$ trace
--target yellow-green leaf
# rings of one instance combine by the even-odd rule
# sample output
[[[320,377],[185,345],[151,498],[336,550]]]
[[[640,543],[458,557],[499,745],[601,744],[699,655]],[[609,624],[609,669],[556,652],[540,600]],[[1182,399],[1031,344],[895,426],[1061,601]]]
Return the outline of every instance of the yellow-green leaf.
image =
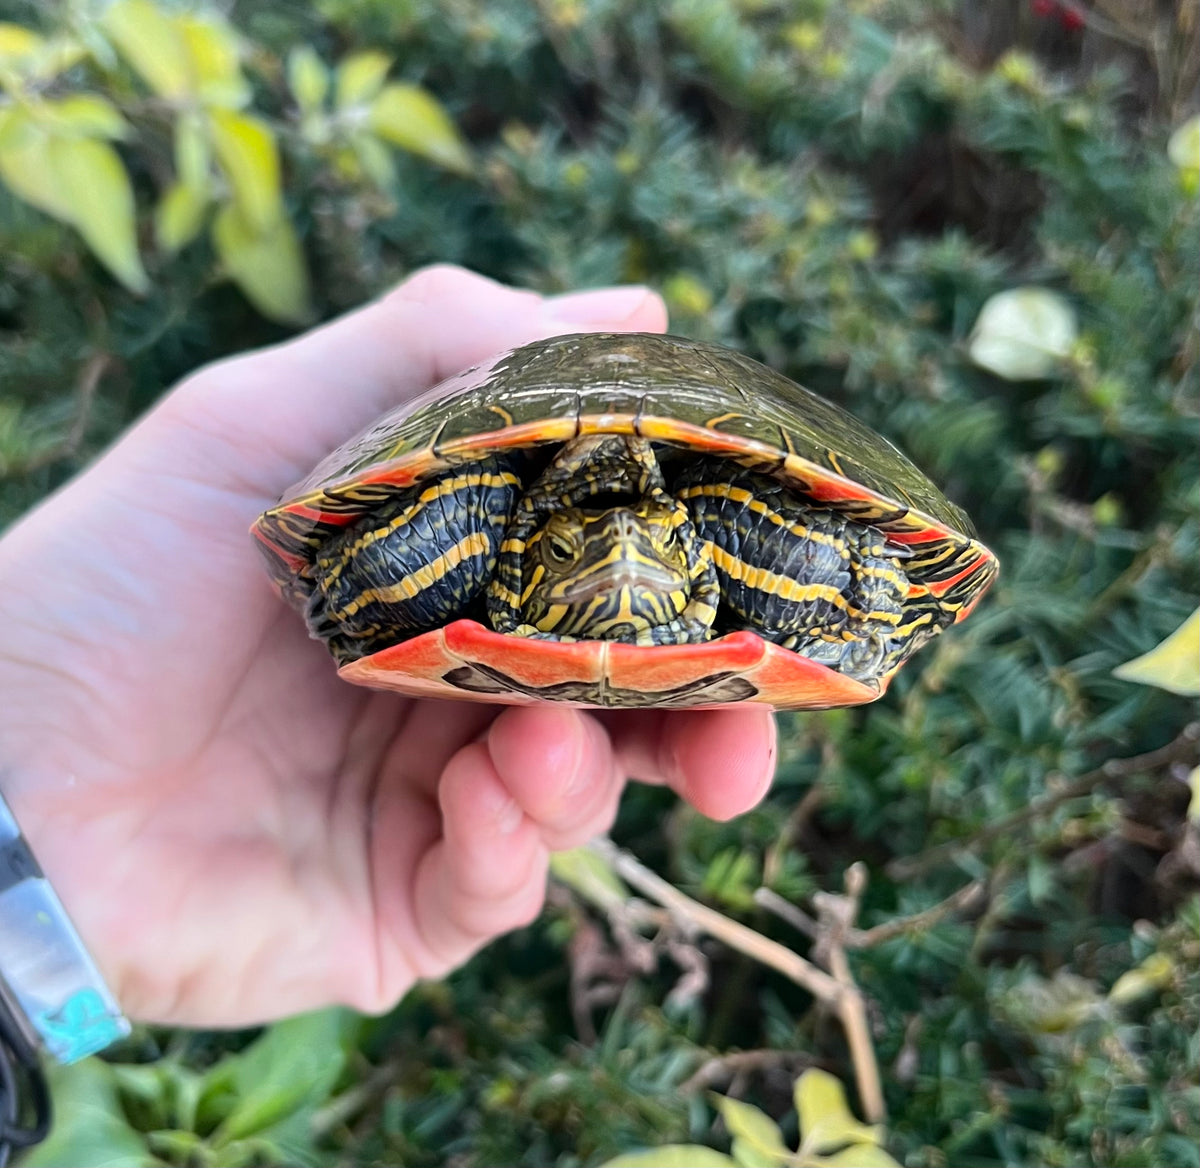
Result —
[[[202,228],[205,214],[210,202],[210,192],[207,186],[196,186],[180,181],[168,189],[160,201],[155,212],[155,224],[156,238],[160,247],[170,253],[177,251],[192,241]]]
[[[95,254],[121,282],[134,291],[143,292],[150,286],[137,250],[134,198],[127,174],[117,152],[106,143],[92,139],[55,137],[48,142],[52,166],[71,209],[71,220]]]
[[[49,150],[50,135],[23,110],[11,110],[5,120],[0,148],[0,177],[16,195],[38,209],[62,221],[74,223],[73,206],[55,171],[53,159]]]
[[[629,901],[629,891],[605,859],[587,847],[582,847],[552,854],[550,861],[550,870],[554,878],[565,884],[589,902],[603,909],[619,907]]]
[[[174,153],[176,172],[179,181],[198,189],[209,185],[211,156],[209,142],[201,116],[197,114],[184,112],[175,122]]]
[[[81,59],[86,53],[85,47],[73,38],[62,36],[48,39],[23,26],[10,23],[0,23],[0,68],[10,71],[23,80],[42,81],[49,80]]]
[[[799,1119],[802,1149],[809,1152],[831,1152],[853,1143],[880,1144],[883,1134],[881,1127],[863,1124],[850,1111],[842,1084],[836,1077],[820,1069],[810,1068],[801,1075],[794,1088],[794,1099]]]
[[[117,109],[106,99],[98,95],[88,94],[79,94],[52,101],[46,101],[41,108],[53,120],[55,133],[113,139],[124,137],[129,127]]]
[[[329,89],[329,72],[317,53],[309,45],[295,47],[289,54],[287,64],[287,74],[289,87],[301,111],[307,114],[317,113],[324,104]]]
[[[342,110],[368,102],[378,94],[392,63],[391,58],[378,51],[366,51],[351,55],[342,61],[337,68],[335,105],[337,109]]]
[[[735,1162],[724,1154],[702,1145],[667,1145],[659,1147],[627,1153],[605,1162],[600,1168],[735,1168]]]
[[[395,171],[394,156],[380,140],[372,135],[363,133],[355,136],[352,141],[353,149],[363,172],[379,188],[384,191],[389,191],[395,186]]]
[[[251,93],[240,67],[241,47],[237,35],[227,23],[216,18],[187,16],[181,19],[179,27],[191,69],[191,91],[206,104],[230,108],[240,108],[249,102]]]
[[[1188,818],[1195,821],[1200,821],[1200,766],[1196,766],[1190,773],[1188,781],[1190,792],[1190,798],[1187,813]]]
[[[1119,679],[1157,687],[1178,694],[1190,696],[1200,694],[1200,607],[1180,627],[1152,650],[1117,667],[1112,673]]]
[[[189,57],[178,19],[170,15],[151,0],[118,0],[105,13],[101,20],[103,28],[127,62],[156,94],[171,100],[189,95],[192,77]]]
[[[376,98],[370,109],[370,124],[375,133],[386,141],[459,173],[469,173],[472,168],[471,158],[466,145],[449,116],[433,96],[417,85],[393,84],[385,87]]]
[[[0,60],[9,63],[33,56],[41,50],[46,42],[38,33],[20,25],[3,22],[0,26]]]
[[[288,219],[282,215],[266,232],[256,232],[244,219],[235,204],[221,206],[213,222],[212,235],[214,245],[227,273],[259,311],[272,319],[287,323],[303,323],[311,317],[309,282],[301,248]]]
[[[1172,983],[1176,974],[1175,964],[1166,953],[1156,952],[1151,954],[1136,967],[1123,973],[1114,983],[1108,994],[1109,1001],[1117,1005],[1125,1005],[1164,989]]]
[[[791,1153],[785,1149],[783,1152],[776,1150],[769,1151],[741,1137],[735,1137],[731,1140],[730,1155],[739,1168],[779,1168],[791,1162]]]
[[[239,213],[252,230],[262,232],[269,230],[283,215],[279,159],[275,138],[269,126],[257,117],[224,110],[213,110],[211,116],[212,139],[218,162],[230,185]]]
[[[54,217],[75,227],[98,259],[130,289],[144,292],[149,285],[136,246],[134,199],[128,178],[118,154],[106,143],[88,138],[56,135],[28,122],[18,126],[18,133],[7,133],[0,151],[0,176],[18,196]]]
[[[746,1152],[752,1153],[756,1163],[763,1168],[773,1168],[777,1165],[783,1165],[791,1154],[783,1139],[777,1124],[758,1108],[727,1096],[715,1096],[714,1101],[735,1144],[735,1157],[744,1165]]]
[[[863,1144],[859,1143],[846,1148],[828,1157],[813,1157],[807,1161],[814,1168],[901,1168],[898,1162],[879,1146],[872,1144]]]
[[[1167,152],[1170,160],[1180,172],[1191,180],[1193,194],[1195,190],[1194,184],[1200,177],[1200,115],[1194,115],[1176,128],[1169,138]]]

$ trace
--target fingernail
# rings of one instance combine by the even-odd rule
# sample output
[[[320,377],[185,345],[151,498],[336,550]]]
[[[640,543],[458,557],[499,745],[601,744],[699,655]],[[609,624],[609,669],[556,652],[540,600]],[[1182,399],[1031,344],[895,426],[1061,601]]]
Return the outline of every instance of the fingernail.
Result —
[[[545,301],[544,311],[547,316],[565,324],[587,326],[620,324],[635,314],[652,294],[645,286],[619,286],[560,295]]]

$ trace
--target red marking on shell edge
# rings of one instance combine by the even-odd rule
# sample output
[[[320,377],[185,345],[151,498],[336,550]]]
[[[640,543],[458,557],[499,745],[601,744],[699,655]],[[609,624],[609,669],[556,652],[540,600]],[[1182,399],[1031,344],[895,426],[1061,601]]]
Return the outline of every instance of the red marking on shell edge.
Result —
[[[519,704],[538,700],[535,694],[520,691],[488,692],[460,688],[442,679],[452,671],[468,667],[482,674],[501,675],[527,691],[574,684],[594,685],[603,681],[613,690],[628,690],[653,701],[653,695],[714,679],[743,678],[758,691],[748,700],[784,709],[817,709],[857,705],[874,701],[886,691],[890,676],[872,687],[746,632],[733,633],[701,645],[640,646],[594,641],[566,642],[539,641],[497,633],[472,620],[460,620],[341,667],[340,676],[353,683],[420,696]]]

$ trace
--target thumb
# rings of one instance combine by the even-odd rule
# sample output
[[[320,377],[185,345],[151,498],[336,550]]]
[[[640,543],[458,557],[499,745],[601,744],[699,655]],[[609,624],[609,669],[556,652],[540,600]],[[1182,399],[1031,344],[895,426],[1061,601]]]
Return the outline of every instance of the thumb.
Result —
[[[168,398],[164,408],[222,420],[225,437],[260,451],[264,445],[290,464],[273,485],[275,490],[308,471],[315,462],[386,410],[447,377],[502,350],[542,338],[577,331],[664,331],[667,321],[665,306],[656,294],[641,286],[616,287],[545,298],[533,292],[514,289],[455,266],[440,265],[421,270],[382,298],[282,345],[225,361],[202,371]]]

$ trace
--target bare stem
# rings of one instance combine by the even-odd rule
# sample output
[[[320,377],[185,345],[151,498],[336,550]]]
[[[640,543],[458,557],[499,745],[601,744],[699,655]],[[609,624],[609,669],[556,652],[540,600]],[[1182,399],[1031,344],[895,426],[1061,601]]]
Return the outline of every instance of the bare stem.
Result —
[[[588,846],[611,865],[616,872],[636,890],[660,904],[689,927],[705,933],[773,969],[807,990],[836,1014],[845,1030],[865,1115],[870,1123],[884,1122],[885,1112],[879,1069],[871,1039],[864,997],[854,982],[840,940],[830,947],[831,965],[838,973],[833,977],[795,952],[686,895],[606,839],[597,839]],[[857,894],[845,899],[851,902],[846,924],[851,923],[857,907]]]

